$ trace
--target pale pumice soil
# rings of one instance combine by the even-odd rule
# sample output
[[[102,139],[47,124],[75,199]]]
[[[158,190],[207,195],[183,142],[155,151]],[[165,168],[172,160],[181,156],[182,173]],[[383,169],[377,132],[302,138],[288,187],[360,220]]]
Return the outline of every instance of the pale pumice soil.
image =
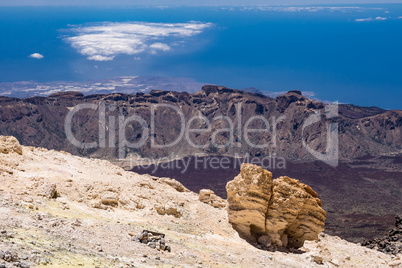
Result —
[[[198,194],[188,191],[178,192],[183,190],[178,182],[126,171],[104,160],[82,158],[62,152],[31,147],[22,147],[22,156],[14,152],[0,154],[0,251],[14,253],[18,255],[14,261],[29,267],[150,267],[158,266],[165,267],[396,267],[401,266],[401,256],[391,256],[321,233],[319,241],[309,241],[301,248],[302,254],[262,251],[242,240],[229,224],[226,208],[216,208],[198,201]],[[166,237],[166,243],[173,248],[171,252],[157,250],[131,240],[133,235],[140,233],[144,229],[164,233]],[[60,197],[50,198],[45,196],[53,183]],[[13,263],[0,260],[0,266],[12,267]],[[173,215],[159,215],[165,212]]]

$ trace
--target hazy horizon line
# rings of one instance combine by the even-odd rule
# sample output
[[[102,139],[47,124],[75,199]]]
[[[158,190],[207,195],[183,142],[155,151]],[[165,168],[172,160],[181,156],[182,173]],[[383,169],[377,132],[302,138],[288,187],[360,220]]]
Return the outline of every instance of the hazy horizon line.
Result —
[[[325,6],[355,5],[386,4],[402,4],[402,0],[389,0],[385,1],[373,0],[357,0],[353,1],[347,0],[330,1],[322,0],[318,0],[294,1],[296,0],[281,1],[281,3],[275,3],[275,0],[269,1],[256,0],[243,3],[243,1],[239,1],[237,2],[228,0],[208,1],[199,2],[198,0],[179,0],[167,2],[159,0],[151,1],[141,0],[134,3],[127,0],[122,0],[111,3],[105,0],[102,0],[94,2],[90,0],[86,1],[78,0],[62,1],[42,0],[33,2],[29,0],[10,1],[4,0],[0,0],[0,6],[77,6],[114,6],[118,7],[129,6],[136,7],[134,6],[149,7],[264,7],[310,6],[314,5]]]

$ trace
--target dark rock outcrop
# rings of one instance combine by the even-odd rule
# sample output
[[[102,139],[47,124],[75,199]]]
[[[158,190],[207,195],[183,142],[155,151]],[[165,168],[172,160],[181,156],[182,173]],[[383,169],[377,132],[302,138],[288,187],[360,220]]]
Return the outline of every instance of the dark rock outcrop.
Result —
[[[367,246],[368,248],[375,249],[388,254],[392,254],[396,255],[402,253],[402,215],[397,215],[395,218],[395,226],[396,227],[391,230],[390,230],[388,235],[378,239],[368,240],[367,242],[367,240],[362,243],[363,246]]]

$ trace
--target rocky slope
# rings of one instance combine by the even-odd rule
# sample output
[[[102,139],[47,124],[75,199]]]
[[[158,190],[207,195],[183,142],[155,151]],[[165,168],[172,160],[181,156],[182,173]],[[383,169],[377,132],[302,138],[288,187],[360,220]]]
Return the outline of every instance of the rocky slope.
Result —
[[[241,266],[256,267],[395,267],[401,264],[400,256],[392,256],[370,249],[321,233],[318,241],[307,241],[297,254],[259,250],[240,238],[229,222],[226,209],[213,207],[198,200],[199,195],[189,191],[176,181],[166,178],[159,178],[127,172],[105,160],[89,159],[74,156],[68,153],[38,148],[21,146],[12,138],[0,138],[0,145],[0,248],[0,266],[13,267],[13,265],[24,267],[42,266],[61,267],[146,267],[160,265],[164,266],[191,267]],[[171,251],[160,251],[131,239],[145,229],[165,234],[165,242],[171,246]]]
[[[313,149],[319,152],[325,152],[327,123],[339,123],[340,158],[347,159],[370,155],[379,155],[400,152],[402,148],[402,111],[388,111],[373,107],[369,108],[346,105],[339,105],[339,117],[322,120],[305,128],[304,139],[302,135],[303,125],[308,117],[319,111],[324,112],[324,104],[302,96],[299,91],[292,91],[274,99],[263,95],[217,86],[204,86],[201,91],[191,94],[184,92],[152,91],[148,94],[140,93],[130,95],[117,93],[105,95],[100,94],[86,96],[76,92],[67,92],[54,94],[48,97],[35,97],[24,99],[0,97],[0,134],[16,136],[22,144],[66,151],[74,154],[112,159],[117,157],[116,148],[119,144],[117,134],[118,125],[115,132],[109,120],[110,116],[114,117],[117,125],[119,115],[126,118],[132,115],[137,115],[143,118],[147,124],[151,126],[151,106],[157,104],[168,104],[178,108],[182,111],[186,122],[194,116],[205,116],[211,123],[212,132],[191,133],[189,137],[194,144],[206,144],[205,148],[197,149],[183,139],[174,146],[167,148],[151,148],[150,133],[146,139],[145,145],[137,149],[128,148],[126,152],[136,153],[143,157],[159,157],[170,156],[170,152],[175,152],[175,157],[181,157],[198,153],[227,155],[244,154],[249,153],[253,156],[262,156],[275,153],[288,159],[314,160],[313,156],[303,147],[303,139]],[[66,139],[64,124],[66,116],[73,107],[81,103],[98,104],[105,103],[104,117],[106,121],[101,127],[106,133],[106,146],[81,149],[74,146]],[[160,145],[168,144],[179,137],[181,128],[180,119],[176,111],[161,107],[155,113],[155,142]],[[75,115],[72,122],[72,131],[76,139],[83,142],[99,141],[99,121],[100,107],[96,110],[86,108]],[[255,115],[267,118],[270,124],[270,131],[250,134],[250,140],[257,145],[269,144],[268,148],[256,149],[245,142],[244,137],[237,132],[240,126],[243,130],[248,118]],[[216,133],[215,139],[218,145],[231,144],[218,149],[210,143],[213,133],[217,130],[228,127],[227,120],[211,120],[219,116],[227,116],[233,122],[234,138],[230,144],[230,133],[223,131]],[[135,123],[126,128],[127,139],[134,144],[144,138],[141,126]],[[267,128],[263,120],[254,120],[248,125],[249,129]],[[194,121],[190,128],[207,128],[204,120]],[[282,117],[276,125],[276,137],[274,140],[272,120]]]

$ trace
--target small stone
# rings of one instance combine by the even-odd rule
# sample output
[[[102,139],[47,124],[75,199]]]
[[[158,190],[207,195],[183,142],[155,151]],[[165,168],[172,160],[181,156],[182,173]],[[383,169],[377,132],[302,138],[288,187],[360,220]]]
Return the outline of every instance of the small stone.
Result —
[[[30,265],[28,263],[24,262],[21,262],[20,260],[19,265],[20,267],[23,268],[30,268]]]
[[[181,218],[183,215],[183,210],[175,204],[171,202],[170,203],[164,204],[156,204],[154,207],[159,215],[171,215],[177,218]]]
[[[264,246],[265,247],[267,247],[271,245],[271,241],[269,236],[267,235],[263,235],[258,238],[258,243]]]
[[[101,204],[105,205],[106,206],[111,206],[113,207],[118,206],[118,200],[113,198],[102,198],[101,200]]]
[[[30,197],[24,197],[23,200],[24,202],[29,203],[33,203],[33,199]]]
[[[156,248],[156,243],[154,242],[149,242],[147,245],[152,248]]]
[[[45,265],[52,264],[51,260],[46,258],[46,259],[41,260],[40,263],[41,265]]]
[[[154,259],[156,260],[160,260],[160,257],[158,256]]]
[[[18,257],[19,256],[15,253],[11,253],[10,251],[6,251],[5,253],[4,251],[4,255],[3,259],[7,262],[12,262],[17,261]]]
[[[10,234],[10,233],[6,235],[6,238],[10,239],[15,237],[14,234]]]
[[[171,247],[169,245],[165,247],[165,250],[171,252]]]
[[[391,267],[401,267],[402,265],[402,261],[400,260],[396,260],[398,261],[393,261],[387,264]]]
[[[313,260],[312,258],[313,262],[314,262],[320,265],[321,265],[325,264],[323,262],[323,258],[319,256],[312,256]]]
[[[332,263],[334,266],[339,267],[340,265],[340,263],[338,259],[333,259],[329,262]]]
[[[57,190],[56,189],[56,185],[54,184],[48,184],[50,185],[46,185],[43,189],[43,195],[48,198],[50,199],[55,198],[59,197],[58,196]]]
[[[267,259],[272,260],[272,256],[268,254],[263,255],[264,257],[265,258],[269,258]]]

